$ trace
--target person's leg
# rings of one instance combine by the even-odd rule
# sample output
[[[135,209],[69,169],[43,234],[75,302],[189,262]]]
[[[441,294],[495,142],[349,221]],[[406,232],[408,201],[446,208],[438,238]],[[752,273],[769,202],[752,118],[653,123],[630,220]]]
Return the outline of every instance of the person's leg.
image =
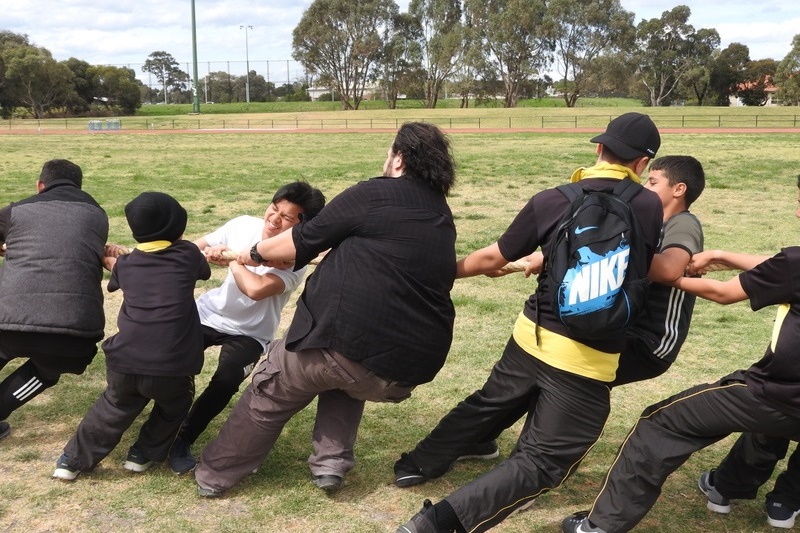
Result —
[[[800,452],[797,445],[789,458],[786,468],[777,478],[773,490],[766,495],[767,504],[776,503],[780,504],[791,510],[793,514],[800,510]]]
[[[123,435],[146,406],[149,401],[138,393],[135,376],[122,374],[107,370],[107,387],[90,409],[79,424],[75,434],[65,446],[64,454],[68,456],[70,465],[81,471],[91,470],[116,447]]]
[[[623,385],[651,379],[660,376],[670,368],[671,362],[659,358],[654,355],[652,350],[643,339],[627,337],[625,349],[621,352],[615,380],[609,385],[613,388]]]
[[[800,422],[776,411],[753,396],[743,381],[741,371],[712,384],[706,384],[694,387],[647,408],[624,442],[606,478],[589,516],[590,521],[608,532],[625,532],[634,527],[647,513],[659,496],[663,482],[696,451],[716,442],[733,432],[750,431],[774,434],[794,435],[800,432]]]
[[[131,448],[138,450],[151,461],[159,462],[165,459],[178,431],[188,412],[194,397],[194,376],[171,377],[159,376],[139,376],[138,385],[141,395],[153,400],[154,404],[147,421],[142,425],[137,439]]]
[[[713,472],[713,487],[724,497],[728,499],[756,499],[758,489],[770,479],[777,463],[785,457],[789,444],[789,439],[785,437],[775,437],[749,432],[741,435],[731,448],[728,454]]]
[[[263,349],[259,342],[247,336],[222,334],[208,327],[204,327],[204,346],[221,345],[217,368],[208,385],[197,397],[179,433],[179,437],[188,445],[193,444],[214,418],[226,408],[232,398],[239,390],[241,384],[251,372],[262,354]]]
[[[500,360],[496,363],[483,387],[466,398],[443,417],[434,429],[407,454],[407,458],[417,467],[426,478],[439,477],[449,470],[453,462],[475,443],[493,439],[527,412],[533,399],[534,379],[533,358],[519,347],[514,340],[510,339]],[[398,464],[407,459],[401,458]]]
[[[495,526],[511,514],[528,506],[539,496],[557,487],[576,470],[581,461],[599,438],[609,412],[610,391],[607,384],[557,370],[530,357],[538,369],[533,373],[539,393],[530,416],[528,429],[520,438],[517,451],[491,471],[446,497],[445,501],[453,508],[463,529],[473,533],[485,531]]]
[[[90,339],[58,334],[39,334],[2,331],[2,352],[6,354],[5,361],[13,358],[8,354],[17,354],[16,357],[28,357],[27,361],[6,377],[0,384],[0,420],[4,420],[14,411],[57,383],[63,373],[81,374],[91,362],[97,350],[97,339]]]
[[[5,333],[4,331],[0,330],[0,371],[5,367],[7,363],[16,358],[11,352],[6,352],[4,348],[4,343],[3,341]]]
[[[354,467],[354,460],[353,449],[365,405],[365,401],[354,399],[341,390],[332,390],[321,393],[318,397],[317,411],[312,438],[314,453],[310,455],[308,462],[313,477],[333,475],[342,478]]]
[[[269,453],[288,420],[312,401],[315,396],[332,388],[325,382],[330,373],[327,362],[320,350],[310,350],[297,353],[286,350],[282,339],[271,344],[267,359],[261,362],[253,375],[252,381],[246,388],[218,435],[202,452],[194,475],[200,488],[221,492],[229,489],[254,470],[258,468]]]
[[[19,367],[0,383],[0,420],[4,420],[13,412],[58,382],[58,377],[48,379],[38,369],[33,361],[28,360]]]

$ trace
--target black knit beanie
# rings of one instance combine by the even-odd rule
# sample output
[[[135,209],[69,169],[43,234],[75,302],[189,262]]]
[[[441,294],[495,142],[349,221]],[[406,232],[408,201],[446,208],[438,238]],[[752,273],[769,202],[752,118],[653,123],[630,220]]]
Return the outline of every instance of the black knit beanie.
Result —
[[[174,198],[167,194],[159,192],[143,192],[125,206],[125,215],[135,240],[140,243],[161,240],[173,242],[179,239],[184,233],[187,223],[187,212]]]

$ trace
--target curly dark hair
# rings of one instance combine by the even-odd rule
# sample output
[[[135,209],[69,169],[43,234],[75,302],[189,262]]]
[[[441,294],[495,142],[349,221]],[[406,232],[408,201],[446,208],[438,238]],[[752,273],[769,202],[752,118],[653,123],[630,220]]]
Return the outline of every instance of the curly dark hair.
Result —
[[[435,190],[439,191],[446,196],[454,184],[455,180],[455,165],[449,141],[442,131],[434,125],[420,122],[412,122],[401,125],[391,147],[393,153],[402,155],[402,159],[404,167],[402,177],[427,183]]]

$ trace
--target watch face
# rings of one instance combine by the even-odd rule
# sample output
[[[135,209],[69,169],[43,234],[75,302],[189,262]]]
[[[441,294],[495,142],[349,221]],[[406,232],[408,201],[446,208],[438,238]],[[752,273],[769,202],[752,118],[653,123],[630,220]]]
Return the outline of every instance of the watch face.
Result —
[[[250,255],[251,259],[255,262],[259,264],[263,262],[263,259],[257,250],[257,244],[256,244],[251,248]]]

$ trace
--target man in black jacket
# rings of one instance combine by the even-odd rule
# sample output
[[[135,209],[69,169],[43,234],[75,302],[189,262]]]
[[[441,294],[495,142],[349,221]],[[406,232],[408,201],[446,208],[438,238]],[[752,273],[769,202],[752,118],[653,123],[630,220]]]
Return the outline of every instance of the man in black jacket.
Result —
[[[336,196],[314,219],[294,226],[292,230],[262,241],[240,254],[240,263],[257,264],[269,260],[296,260],[295,269],[301,268],[323,251],[331,249],[308,280],[285,338],[270,345],[267,359],[256,368],[253,379],[215,440],[203,451],[195,474],[200,496],[216,496],[237,483],[263,462],[288,419],[318,397],[315,442],[319,442],[314,483],[324,490],[338,489],[346,472],[353,466],[352,449],[366,400],[398,402],[408,398],[415,386],[432,380],[444,363],[452,341],[454,310],[449,294],[456,274],[455,225],[445,198],[454,182],[454,165],[446,137],[433,125],[421,123],[403,124],[388,151],[383,176],[358,183]]]
[[[92,197],[82,190],[82,170],[70,161],[58,159],[45,162],[36,185],[39,193],[0,209],[0,241],[3,245],[4,262],[0,266],[0,369],[13,359],[21,357],[29,359],[0,383],[0,439],[9,435],[10,427],[5,420],[11,413],[46,389],[56,384],[63,373],[82,374],[93,358],[104,333],[103,293],[101,288],[103,255],[109,227],[107,215]]]

